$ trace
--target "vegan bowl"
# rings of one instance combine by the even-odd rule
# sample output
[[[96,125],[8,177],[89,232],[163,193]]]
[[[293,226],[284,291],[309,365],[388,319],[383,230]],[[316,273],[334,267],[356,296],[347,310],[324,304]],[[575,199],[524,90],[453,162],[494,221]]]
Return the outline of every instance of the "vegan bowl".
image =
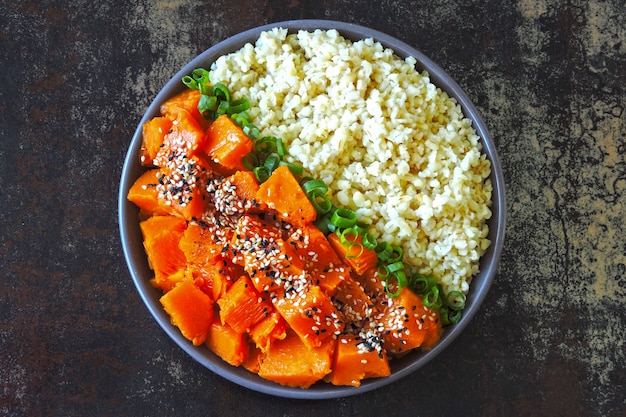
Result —
[[[495,146],[482,119],[463,91],[444,71],[417,50],[381,32],[342,22],[306,20],[277,23],[249,30],[209,48],[174,75],[147,110],[131,142],[122,173],[119,198],[119,219],[123,249],[134,282],[149,311],[170,337],[193,358],[217,374],[248,388],[274,395],[297,398],[331,398],[365,392],[397,380],[424,365],[454,340],[481,306],[493,279],[505,236],[504,184]],[[219,243],[225,255],[211,253],[230,268],[219,283],[202,269],[189,272],[189,263],[212,251],[196,246],[205,230],[231,233]],[[392,332],[383,313],[393,307],[397,316],[399,309],[419,309],[422,322],[428,315],[436,325],[415,341],[419,329],[402,326],[403,336],[384,336]],[[358,354],[375,353],[370,359],[357,358],[347,369],[370,362],[356,377],[341,372],[340,361],[349,361],[341,344],[358,346]],[[299,379],[277,374],[272,363],[291,357],[295,367],[306,367],[310,378]],[[277,272],[266,273],[267,263],[259,267],[258,247],[266,252],[270,241],[283,259]],[[355,314],[347,301],[362,295],[370,310]],[[297,352],[322,355],[311,364],[296,363]],[[313,248],[297,243],[310,240],[322,230],[322,245]],[[241,337],[219,342],[224,326]],[[214,311],[205,319],[188,321],[199,311]],[[295,303],[287,295],[297,290],[305,295]],[[313,320],[305,332],[297,315]],[[381,368],[369,366],[374,359],[385,359]],[[250,238],[262,234],[256,245],[251,247]],[[158,197],[151,204],[143,191]],[[257,310],[257,318],[239,314]],[[287,269],[291,271],[280,279],[275,274]],[[377,282],[370,289],[364,279]],[[269,331],[261,323],[273,323]]]

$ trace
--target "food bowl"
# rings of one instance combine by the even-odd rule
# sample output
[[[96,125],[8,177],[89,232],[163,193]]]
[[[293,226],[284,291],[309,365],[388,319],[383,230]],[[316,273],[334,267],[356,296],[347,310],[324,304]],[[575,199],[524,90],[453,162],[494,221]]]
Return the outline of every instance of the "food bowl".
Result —
[[[323,20],[297,20],[270,24],[245,31],[216,44],[192,60],[170,79],[151,104],[139,124],[130,144],[122,170],[118,204],[122,247],[135,286],[152,315],[170,338],[195,360],[213,372],[235,383],[253,390],[276,396],[305,399],[321,399],[342,397],[370,391],[391,383],[415,371],[429,362],[448,346],[462,332],[481,306],[493,281],[503,245],[505,229],[505,200],[504,179],[494,143],[484,122],[473,104],[457,83],[436,64],[413,47],[381,32],[353,24]],[[126,199],[130,186],[145,170],[139,163],[142,138],[142,124],[159,114],[160,104],[185,88],[180,79],[199,67],[208,68],[218,57],[237,50],[249,43],[254,43],[262,32],[277,27],[286,28],[292,33],[299,30],[336,29],[344,38],[355,41],[371,37],[403,58],[411,56],[417,60],[416,70],[429,72],[431,82],[457,100],[482,142],[484,152],[491,163],[492,201],[492,217],[488,222],[491,245],[481,258],[479,273],[473,278],[461,320],[456,324],[445,327],[442,337],[438,344],[428,351],[415,351],[390,362],[392,374],[388,377],[364,380],[360,387],[336,386],[320,382],[307,389],[286,387],[264,379],[242,368],[229,365],[204,346],[194,347],[170,321],[169,316],[159,302],[162,292],[150,284],[153,274],[148,265],[138,221],[138,208]]]

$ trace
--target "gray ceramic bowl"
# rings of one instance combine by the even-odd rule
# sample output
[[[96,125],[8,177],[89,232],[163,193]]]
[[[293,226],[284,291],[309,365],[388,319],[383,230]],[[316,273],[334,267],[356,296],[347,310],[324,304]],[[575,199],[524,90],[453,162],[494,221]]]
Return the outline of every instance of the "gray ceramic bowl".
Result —
[[[152,102],[133,136],[123,167],[119,195],[119,221],[123,250],[133,280],[143,300],[155,319],[169,336],[189,355],[210,370],[237,384],[267,394],[284,397],[307,399],[320,399],[341,397],[370,391],[393,382],[415,371],[433,359],[452,342],[473,318],[486,296],[494,277],[503,245],[505,228],[505,200],[504,179],[494,143],[479,113],[461,88],[437,65],[413,47],[383,33],[357,25],[325,20],[298,20],[270,24],[246,31],[218,43],[195,58],[174,75]],[[171,323],[159,302],[161,292],[150,285],[149,280],[152,276],[143,247],[138,221],[138,209],[125,199],[129,188],[144,170],[139,163],[139,154],[142,138],[141,125],[158,114],[160,103],[185,88],[179,80],[197,67],[208,67],[220,56],[237,50],[247,43],[254,43],[260,33],[275,27],[283,27],[293,32],[299,30],[336,29],[345,37],[354,41],[371,37],[393,50],[400,57],[412,56],[416,58],[418,70],[428,70],[432,82],[458,101],[482,140],[485,152],[492,165],[491,180],[493,184],[493,215],[489,222],[491,246],[481,259],[480,272],[473,280],[462,319],[458,324],[446,327],[440,342],[430,351],[412,353],[391,362],[392,375],[386,378],[366,380],[360,387],[338,387],[320,382],[307,390],[285,387],[263,379],[243,369],[230,366],[203,346],[193,347]]]

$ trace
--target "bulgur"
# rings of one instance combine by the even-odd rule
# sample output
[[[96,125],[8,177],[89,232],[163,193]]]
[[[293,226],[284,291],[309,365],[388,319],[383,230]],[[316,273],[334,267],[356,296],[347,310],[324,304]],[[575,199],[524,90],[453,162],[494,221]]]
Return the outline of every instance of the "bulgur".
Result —
[[[472,276],[478,272],[480,258],[489,245],[487,220],[491,217],[490,163],[483,152],[479,138],[457,102],[431,82],[428,73],[416,71],[414,57],[401,58],[371,38],[353,42],[344,38],[335,30],[300,31],[290,35],[286,29],[276,28],[262,33],[254,45],[248,44],[236,52],[219,58],[211,67],[211,80],[227,84],[232,91],[249,98],[251,106],[250,113],[261,134],[281,137],[288,146],[288,160],[299,161],[311,175],[324,181],[329,188],[329,196],[335,204],[355,210],[362,219],[372,224],[371,232],[379,239],[403,247],[404,262],[422,273],[436,275],[446,292],[456,290],[467,293]]]

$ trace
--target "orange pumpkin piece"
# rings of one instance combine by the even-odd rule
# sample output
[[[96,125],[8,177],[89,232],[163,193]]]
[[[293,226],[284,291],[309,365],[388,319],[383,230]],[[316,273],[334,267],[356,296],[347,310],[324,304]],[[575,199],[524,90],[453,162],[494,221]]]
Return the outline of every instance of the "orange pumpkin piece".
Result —
[[[231,365],[236,366],[242,365],[248,357],[249,353],[249,347],[245,333],[241,333],[236,331],[226,324],[221,323],[219,319],[214,319],[209,329],[206,344],[209,349],[218,356]]]
[[[144,245],[150,266],[154,270],[155,276],[153,283],[158,286],[161,281],[167,281],[169,276],[186,267],[186,260],[184,255],[178,246],[186,227],[186,221],[177,217],[171,216],[153,216],[141,222],[140,225],[144,239]]]
[[[373,316],[375,305],[358,281],[350,276],[338,285],[335,293],[333,297],[335,306],[340,310],[347,323],[359,323],[368,318]]]
[[[370,378],[385,377],[391,374],[388,360],[384,349],[379,349],[373,348],[359,336],[349,334],[339,336],[335,350],[332,371],[326,380],[335,385],[346,385],[358,387],[363,379]]]
[[[277,214],[281,218],[291,224],[298,226],[302,226],[311,223],[316,219],[317,213],[307,196],[290,170],[285,164],[275,169],[270,177],[264,182],[260,186],[256,196],[256,200],[265,204]]]
[[[261,220],[258,216],[251,214],[245,214],[239,220],[236,226],[229,252],[235,256],[235,262],[242,265],[252,280],[253,285],[259,292],[268,291],[282,291],[281,281],[290,277],[301,275],[305,264],[297,255],[294,248],[287,244],[281,237],[280,225],[270,220]]]
[[[195,346],[199,346],[206,340],[208,331],[213,319],[213,301],[190,281],[182,281],[171,290],[161,297],[160,301],[166,311],[170,316],[172,323],[179,328],[184,337],[191,341]]]
[[[215,301],[224,294],[231,284],[231,273],[236,273],[237,278],[242,273],[234,270],[231,263],[223,257],[222,252],[225,245],[215,227],[201,221],[198,223],[190,222],[179,243],[179,247],[183,252],[188,263],[187,270],[198,287],[210,296]]]
[[[166,277],[160,277],[158,280],[155,278],[151,280],[151,284],[156,287],[160,289],[165,293],[171,290],[182,281],[193,281],[193,278],[188,274],[186,270],[181,269],[171,274]]]
[[[429,349],[440,339],[442,327],[438,312],[423,305],[421,298],[404,286],[398,296],[394,298],[385,297],[384,306],[380,308],[382,316],[379,320],[379,325],[383,327],[382,335],[385,349],[390,353],[397,354],[420,347],[424,349]]]
[[[249,171],[237,171],[232,175],[224,179],[223,184],[230,188],[231,186],[233,189],[233,201],[229,201],[229,205],[235,207],[238,212],[261,212],[266,210],[266,206],[256,201],[256,194],[259,188],[259,185],[253,172]]]
[[[374,299],[378,299],[381,297],[385,297],[385,288],[383,280],[380,277],[378,273],[378,269],[369,269],[362,275],[354,275],[355,280],[363,287],[365,291],[370,297]]]
[[[155,117],[142,125],[142,143],[140,153],[140,163],[144,166],[151,166],[159,150],[163,144],[166,136],[172,125],[172,120],[165,117]]]
[[[331,245],[342,261],[351,267],[356,274],[361,275],[365,274],[369,270],[374,270],[377,268],[378,260],[378,256],[374,250],[368,249],[361,245],[362,236],[356,237],[356,243],[352,246],[344,245],[342,242],[340,237],[335,233],[329,233],[328,238]]]
[[[232,119],[226,115],[221,115],[207,128],[206,133],[204,147],[204,152],[211,157],[214,162],[228,169],[246,171],[247,169],[241,160],[253,150],[253,142],[243,131],[240,127],[236,125]]]
[[[203,265],[193,264],[189,264],[187,268],[186,273],[195,284],[199,288],[213,300],[215,301],[224,295],[232,283],[232,281],[226,268],[225,270],[221,263],[215,262],[217,263]]]
[[[229,181],[236,189],[237,196],[242,200],[247,200],[251,201],[254,200],[259,188],[259,185],[254,175],[251,171],[237,171],[236,173],[226,179],[226,181]]]
[[[220,308],[219,312],[222,322],[227,324],[236,331],[242,333],[249,331],[252,326],[270,315],[273,310],[274,310],[270,302],[266,300],[266,296],[259,293],[253,286],[249,277],[244,275],[239,278],[217,302]]]
[[[263,352],[267,352],[274,341],[283,339],[286,337],[288,325],[278,312],[274,310],[270,315],[253,326],[248,333],[255,346]]]
[[[312,224],[308,224],[299,227],[288,238],[287,243],[294,247],[300,257],[305,263],[306,270],[309,271],[315,285],[319,285],[327,294],[332,295],[339,284],[350,275],[349,271],[341,261],[327,239],[323,232],[318,228]]]
[[[142,174],[130,188],[127,198],[138,206],[146,216],[156,214],[162,215],[167,214],[179,216],[189,220],[193,220],[200,217],[205,209],[205,198],[203,192],[203,187],[210,172],[202,158],[194,156],[181,158],[179,166],[173,164],[169,167],[150,170]]]
[[[293,291],[288,290],[283,293],[279,293],[274,301],[274,306],[291,328],[306,345],[312,347],[319,347],[325,341],[335,334],[339,334],[344,328],[343,317],[333,304],[331,299],[317,286],[311,286],[302,292],[294,288]]]
[[[255,374],[258,374],[263,356],[263,352],[258,348],[250,347],[249,352],[247,356],[244,361],[241,365],[243,367],[247,370]]]
[[[145,172],[135,181],[131,187],[127,196],[128,200],[132,202],[139,207],[143,215],[147,217],[154,215],[168,215],[173,214],[172,208],[166,205],[164,200],[159,199],[159,191],[158,189],[160,173],[160,169],[153,169]]]
[[[296,335],[288,335],[285,339],[276,341],[268,352],[263,356],[258,373],[263,378],[287,386],[303,388],[308,388],[316,382],[321,380],[331,372],[332,357],[335,344],[334,339],[317,347],[311,347],[305,344]]]
[[[173,160],[176,163],[176,159],[182,155],[189,157],[198,154],[204,145],[205,133],[204,129],[194,117],[185,109],[179,108],[168,132],[164,137],[163,143],[153,161],[154,165],[165,167],[171,166]]]
[[[206,225],[202,225],[197,223],[190,223],[184,233],[180,241],[179,246],[185,255],[187,262],[190,263],[200,265],[214,264],[221,253],[224,245],[216,239],[214,230]]]
[[[198,109],[198,105],[201,95],[199,90],[185,89],[185,90],[170,98],[160,106],[160,113],[164,116],[172,120],[176,119],[181,109],[187,112],[204,128],[208,127],[209,121],[205,120]]]

